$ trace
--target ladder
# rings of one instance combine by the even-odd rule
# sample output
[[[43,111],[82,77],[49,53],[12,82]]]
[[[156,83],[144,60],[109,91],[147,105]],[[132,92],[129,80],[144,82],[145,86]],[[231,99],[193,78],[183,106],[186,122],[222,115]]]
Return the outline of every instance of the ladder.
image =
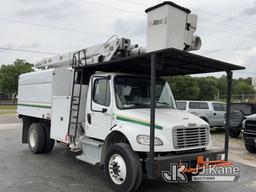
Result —
[[[84,76],[84,72],[83,70],[79,68],[79,66],[84,65],[86,65],[86,50],[82,50],[73,54],[72,66],[74,69],[73,81],[71,97],[70,114],[69,119],[68,136],[72,137],[71,138],[71,140],[76,138],[77,134],[77,130],[79,126],[79,119],[80,105],[82,89],[83,82]]]

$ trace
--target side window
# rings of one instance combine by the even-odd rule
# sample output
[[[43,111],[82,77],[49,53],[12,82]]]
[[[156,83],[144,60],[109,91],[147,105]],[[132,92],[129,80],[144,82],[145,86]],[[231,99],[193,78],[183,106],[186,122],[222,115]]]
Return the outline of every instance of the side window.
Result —
[[[213,104],[214,111],[226,111],[226,105],[222,103],[213,103],[212,106]]]
[[[189,104],[189,108],[192,109],[209,109],[208,103],[206,102],[190,102]]]
[[[186,108],[186,102],[176,102],[177,109],[181,110],[185,110]]]
[[[94,102],[100,105],[108,107],[110,104],[110,93],[109,80],[105,79],[96,79],[94,82],[93,92],[93,96],[92,97]]]

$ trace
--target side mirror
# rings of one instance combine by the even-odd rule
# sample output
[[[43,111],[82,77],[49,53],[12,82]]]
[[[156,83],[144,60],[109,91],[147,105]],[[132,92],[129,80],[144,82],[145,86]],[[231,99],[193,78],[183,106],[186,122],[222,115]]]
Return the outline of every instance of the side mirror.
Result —
[[[102,113],[106,113],[107,112],[107,108],[103,108],[102,111]]]

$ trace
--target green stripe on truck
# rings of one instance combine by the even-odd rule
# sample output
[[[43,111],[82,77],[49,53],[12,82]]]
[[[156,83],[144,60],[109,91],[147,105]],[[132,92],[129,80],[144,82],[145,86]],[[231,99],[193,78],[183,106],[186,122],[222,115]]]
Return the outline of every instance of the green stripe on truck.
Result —
[[[128,122],[137,124],[145,126],[150,127],[150,123],[145,121],[129,117],[118,115],[116,116],[117,120]],[[155,124],[155,129],[157,129],[162,130],[163,128],[162,126],[156,125]]]
[[[19,106],[32,107],[40,108],[44,108],[51,109],[51,106],[38,105],[28,104],[16,104]]]

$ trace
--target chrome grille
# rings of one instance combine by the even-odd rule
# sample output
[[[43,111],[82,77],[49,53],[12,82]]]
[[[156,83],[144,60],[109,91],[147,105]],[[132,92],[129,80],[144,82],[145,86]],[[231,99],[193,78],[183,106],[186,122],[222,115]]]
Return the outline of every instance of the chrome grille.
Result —
[[[245,124],[245,129],[243,129],[247,132],[249,132],[256,133],[256,121],[251,121],[247,120]]]
[[[209,141],[209,128],[207,127],[175,127],[173,130],[173,140],[175,149],[189,148],[192,147],[201,147],[208,145]]]

